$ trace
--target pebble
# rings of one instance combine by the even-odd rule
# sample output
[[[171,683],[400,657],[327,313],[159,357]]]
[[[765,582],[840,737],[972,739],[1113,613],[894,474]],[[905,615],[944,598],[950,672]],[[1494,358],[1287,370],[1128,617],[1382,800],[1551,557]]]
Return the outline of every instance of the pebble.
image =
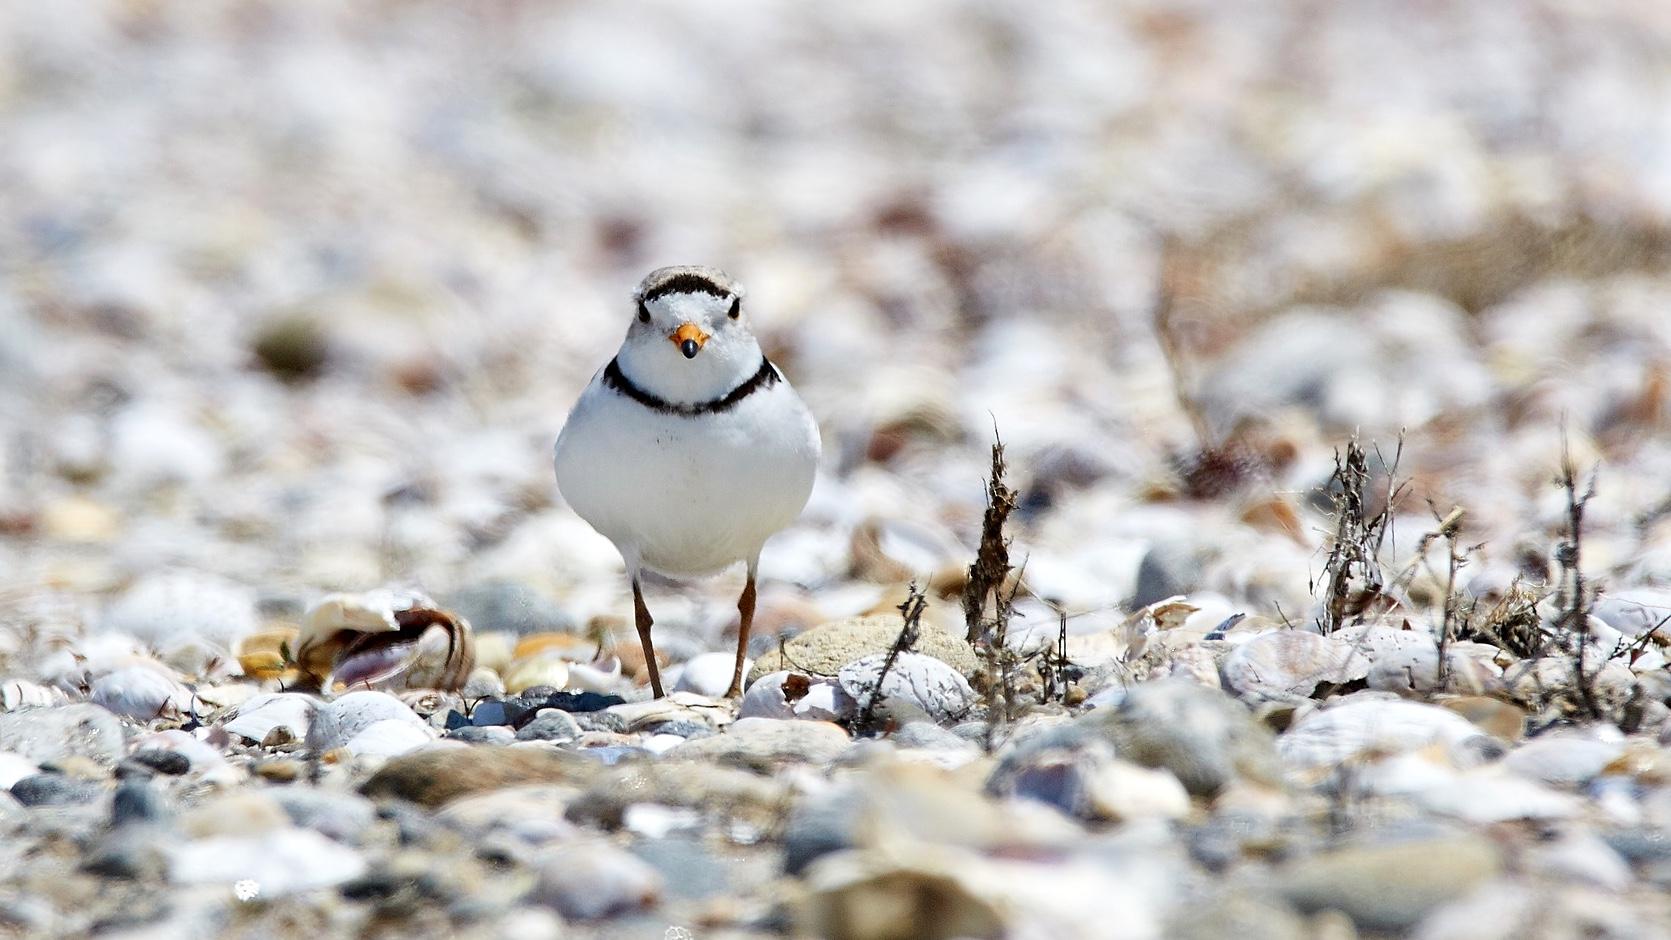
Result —
[[[896,708],[902,705],[914,711],[920,711],[935,721],[948,724],[961,720],[974,708],[976,696],[966,679],[949,665],[930,656],[907,652],[896,655],[884,674],[888,654],[872,654],[843,666],[837,676],[841,689],[862,708],[873,696],[879,696]]]
[[[1462,896],[1501,871],[1499,851],[1487,840],[1476,836],[1457,836],[1443,839],[1348,847],[1320,853],[1291,863],[1277,872],[1277,882],[1284,896],[1303,911],[1339,910],[1349,916],[1361,931],[1401,931],[1410,929],[1438,906]]]
[[[582,732],[578,722],[568,713],[557,709],[542,708],[534,718],[516,731],[515,738],[520,741],[549,741],[557,743],[566,743],[575,740]]]
[[[656,869],[636,856],[606,843],[591,842],[560,846],[542,853],[533,863],[539,878],[530,899],[552,906],[565,918],[592,920],[645,908],[655,903],[663,893],[663,879]]]
[[[174,776],[184,775],[192,769],[191,760],[184,754],[178,751],[155,748],[141,748],[130,755],[128,761],[145,766],[160,774]]]
[[[1238,778],[1275,786],[1282,778],[1272,735],[1246,708],[1222,692],[1182,679],[1163,679],[1131,687],[1117,708],[1095,710],[1080,720],[1089,732],[1107,737],[1120,757],[1143,766],[1167,769],[1194,796],[1212,796]]]
[[[392,759],[368,779],[361,789],[364,794],[374,799],[396,798],[435,808],[464,795],[519,785],[560,783],[581,784],[591,779],[599,769],[596,762],[566,752],[544,748],[507,747],[486,749],[479,748],[435,749],[423,750]]]
[[[102,797],[104,788],[95,783],[55,773],[38,773],[21,779],[14,783],[9,791],[12,797],[24,806],[58,806],[90,803]]]
[[[84,756],[106,765],[113,765],[125,753],[125,733],[119,720],[105,708],[90,704],[72,704],[45,708],[28,708],[0,714],[0,749],[37,762],[49,761],[75,755]]]
[[[517,733],[507,726],[467,726],[448,731],[445,735],[446,739],[462,741],[470,744],[503,745],[517,740]]]
[[[167,800],[155,786],[144,780],[130,780],[119,783],[113,795],[111,813],[111,826],[116,827],[133,824],[162,822],[172,816],[172,810]]]

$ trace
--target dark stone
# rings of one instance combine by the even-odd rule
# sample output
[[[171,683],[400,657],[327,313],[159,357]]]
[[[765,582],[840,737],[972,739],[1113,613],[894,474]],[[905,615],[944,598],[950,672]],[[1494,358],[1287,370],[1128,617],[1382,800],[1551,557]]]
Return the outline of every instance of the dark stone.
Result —
[[[189,757],[177,751],[154,748],[145,748],[132,753],[128,760],[148,767],[163,775],[178,776],[188,773],[191,768]]]
[[[578,692],[559,691],[552,693],[535,702],[526,691],[521,697],[523,701],[536,708],[543,707],[555,708],[572,713],[597,712],[615,705],[624,704],[626,700],[619,695],[606,695],[588,691]]]
[[[19,779],[10,790],[12,796],[24,806],[51,806],[84,804],[92,802],[101,795],[102,789],[98,784],[57,774],[39,773]]]
[[[167,818],[171,813],[170,807],[161,793],[144,779],[128,779],[117,785],[112,802],[111,823],[114,828],[130,824],[156,822]]]
[[[449,711],[445,718],[445,723],[444,730],[451,731],[461,728],[467,727],[471,725],[471,719],[455,709]]]
[[[494,700],[486,700],[476,704],[471,713],[471,724],[477,727],[501,726],[511,724],[510,716],[505,702]]]

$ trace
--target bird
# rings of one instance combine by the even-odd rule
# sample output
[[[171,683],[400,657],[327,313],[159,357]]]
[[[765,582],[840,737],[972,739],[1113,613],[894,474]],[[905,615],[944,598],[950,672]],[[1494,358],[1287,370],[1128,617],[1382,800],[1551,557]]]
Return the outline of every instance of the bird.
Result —
[[[661,267],[649,273],[632,293],[632,316],[618,353],[594,375],[572,408],[554,444],[556,487],[570,508],[619,550],[631,588],[635,621],[655,698],[664,696],[642,584],[646,570],[677,580],[712,576],[740,562],[746,564],[746,580],[737,604],[740,619],[735,665],[726,697],[739,697],[757,595],[756,580],[763,543],[797,519],[810,497],[821,452],[819,427],[812,413],[752,334],[743,286],[718,269],[694,265]]]

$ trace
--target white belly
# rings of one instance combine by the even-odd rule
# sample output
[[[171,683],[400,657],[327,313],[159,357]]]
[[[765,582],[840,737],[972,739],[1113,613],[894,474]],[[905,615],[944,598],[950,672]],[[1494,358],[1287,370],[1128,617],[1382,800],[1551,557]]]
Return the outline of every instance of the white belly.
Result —
[[[819,452],[817,425],[786,381],[749,395],[728,412],[691,417],[658,413],[594,381],[576,405],[556,443],[555,466],[559,491],[579,515],[617,546],[630,568],[637,564],[671,576],[708,575],[736,562],[757,556],[766,538],[791,523],[804,506],[811,489]]]

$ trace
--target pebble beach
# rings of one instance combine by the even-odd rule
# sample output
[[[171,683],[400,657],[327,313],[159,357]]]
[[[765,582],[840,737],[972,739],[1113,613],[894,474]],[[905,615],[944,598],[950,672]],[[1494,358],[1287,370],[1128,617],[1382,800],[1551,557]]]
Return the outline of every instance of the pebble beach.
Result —
[[[1671,9],[1632,0],[1401,5],[1378,2],[856,3],[183,3],[87,1],[0,12],[0,936],[624,938],[1222,938],[1249,940],[1671,938]],[[810,503],[764,550],[745,694],[727,700],[743,574],[646,584],[666,698],[652,698],[619,553],[565,504],[552,480],[551,447],[575,398],[620,344],[644,272],[682,263],[717,265],[744,284],[755,333],[819,420],[824,452]],[[1009,568],[988,585],[975,572],[999,543]],[[1007,511],[996,543],[982,535],[997,503]]]

